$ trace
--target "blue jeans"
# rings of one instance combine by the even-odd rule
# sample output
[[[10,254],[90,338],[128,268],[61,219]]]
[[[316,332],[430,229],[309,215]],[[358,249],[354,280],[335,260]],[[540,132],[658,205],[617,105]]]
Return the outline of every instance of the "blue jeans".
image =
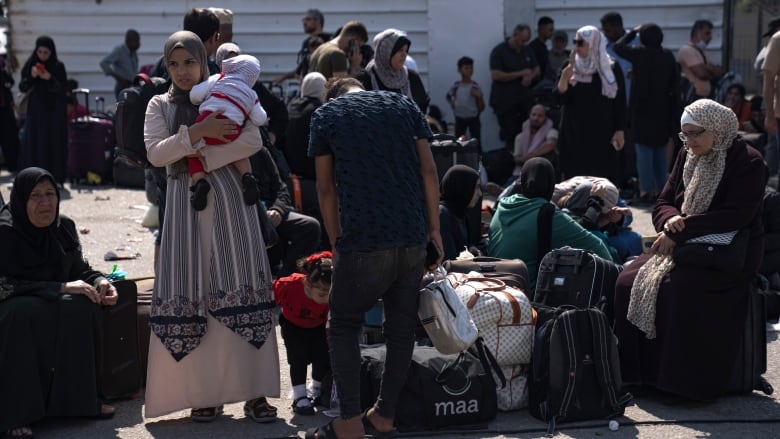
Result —
[[[379,396],[374,408],[384,417],[394,419],[398,399],[410,365],[414,345],[420,283],[424,270],[424,248],[406,247],[367,252],[339,253],[334,266],[329,304],[330,309],[328,338],[333,376],[339,398],[341,418],[348,419],[361,414],[360,397],[360,380],[361,358],[358,337],[363,324],[366,311],[373,307],[379,298],[383,299],[385,318],[383,326],[383,335],[386,341],[386,359]]]
[[[765,151],[765,158],[768,168],[768,175],[773,176],[778,174],[779,163],[780,159],[779,155],[780,145],[780,135],[768,135]],[[780,123],[780,119],[777,119],[779,125]]]
[[[652,146],[636,143],[637,157],[637,171],[638,175],[640,192],[656,193],[657,194],[661,192],[667,179],[666,145]]]

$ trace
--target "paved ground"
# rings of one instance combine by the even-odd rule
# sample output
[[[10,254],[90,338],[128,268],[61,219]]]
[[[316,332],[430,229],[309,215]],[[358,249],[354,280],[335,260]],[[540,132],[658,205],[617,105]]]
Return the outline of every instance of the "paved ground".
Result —
[[[770,397],[755,392],[751,395],[722,398],[714,404],[671,406],[652,398],[638,398],[621,419],[619,432],[610,432],[605,421],[560,425],[558,437],[663,438],[721,437],[728,438],[780,438],[780,344],[776,331],[769,335],[769,371],[764,375],[778,391]],[[326,423],[328,418],[320,414],[310,417],[291,414],[287,393],[290,389],[288,373],[282,372],[282,397],[270,401],[280,409],[280,421],[261,426],[245,418],[240,403],[228,405],[224,416],[210,424],[194,424],[188,420],[186,410],[165,417],[148,420],[143,417],[142,398],[116,403],[117,414],[113,420],[97,421],[76,419],[46,420],[34,426],[36,439],[65,438],[124,438],[131,439],[154,438],[291,438],[307,428]],[[131,277],[152,275],[153,235],[140,224],[148,203],[142,190],[121,189],[107,186],[72,186],[68,184],[60,211],[74,218],[78,226],[84,229],[81,238],[86,256],[97,269],[110,271],[115,263]],[[483,430],[467,432],[455,431],[422,434],[413,437],[504,438],[543,437],[546,425],[530,416],[526,410],[516,412],[502,413]],[[635,209],[635,230],[644,235],[653,234],[647,209]],[[139,255],[135,260],[103,261],[103,255],[119,247]],[[8,201],[11,177],[4,172],[0,174],[0,190]]]

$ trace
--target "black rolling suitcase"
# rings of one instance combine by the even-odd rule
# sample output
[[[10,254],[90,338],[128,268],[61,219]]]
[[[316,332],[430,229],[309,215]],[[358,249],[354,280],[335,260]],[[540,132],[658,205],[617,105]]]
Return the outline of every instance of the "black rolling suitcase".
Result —
[[[622,270],[622,266],[602,258],[590,251],[565,246],[548,252],[540,262],[533,302],[551,307],[559,307],[563,305],[570,305],[580,308],[587,308],[596,306],[604,297],[605,303],[603,310],[610,322],[613,322],[613,307],[615,285],[617,277]]]
[[[435,134],[430,145],[431,150],[437,169],[439,183],[450,167],[456,164],[461,164],[471,167],[479,172],[480,156],[481,155],[479,142],[477,139],[459,140],[454,136],[446,134]],[[469,241],[475,244],[481,240],[481,199],[474,208],[469,209],[466,218]]]
[[[149,322],[154,283],[154,278],[136,279],[136,285],[138,290],[137,303],[137,322],[139,352],[141,371],[142,382],[145,386],[148,361],[148,355],[151,332]]]
[[[142,373],[139,358],[137,319],[137,290],[135,282],[128,280],[121,280],[113,283],[119,295],[118,303],[114,306],[107,306],[102,308],[102,362],[99,380],[101,396],[105,399],[110,400],[129,397],[138,392],[141,386]]]
[[[768,289],[768,281],[762,276],[758,276],[751,286],[748,298],[748,310],[743,332],[742,345],[737,354],[733,371],[726,390],[730,393],[750,393],[754,390],[759,390],[768,395],[773,394],[773,386],[761,375],[767,371],[766,305],[766,293]]]

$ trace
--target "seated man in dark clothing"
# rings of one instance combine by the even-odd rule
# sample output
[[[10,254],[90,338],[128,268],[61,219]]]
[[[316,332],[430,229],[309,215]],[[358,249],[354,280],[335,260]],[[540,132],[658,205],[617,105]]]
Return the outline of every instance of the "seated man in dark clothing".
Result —
[[[275,227],[279,237],[279,242],[268,250],[271,267],[275,267],[281,259],[282,269],[278,274],[285,277],[296,271],[296,261],[302,257],[312,254],[320,245],[320,224],[316,219],[296,212],[291,208],[291,198],[287,186],[280,176],[273,158],[267,148],[263,148],[251,158],[253,172],[258,181],[261,199],[267,210],[267,214],[271,224]]]

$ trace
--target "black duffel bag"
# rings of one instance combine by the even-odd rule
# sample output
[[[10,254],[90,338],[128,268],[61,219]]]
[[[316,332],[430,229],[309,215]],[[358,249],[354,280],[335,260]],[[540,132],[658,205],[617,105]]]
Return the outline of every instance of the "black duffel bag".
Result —
[[[492,374],[487,371],[492,366],[482,366],[490,361],[481,354],[482,360],[468,351],[450,355],[441,354],[434,347],[416,346],[414,351],[409,371],[401,392],[395,415],[395,427],[402,432],[440,430],[458,426],[458,430],[486,428],[488,422],[495,418],[497,411],[496,383]],[[364,410],[372,406],[377,399],[384,363],[386,351],[384,346],[362,349],[361,382],[361,406]],[[486,352],[480,343],[476,343],[482,353]]]

